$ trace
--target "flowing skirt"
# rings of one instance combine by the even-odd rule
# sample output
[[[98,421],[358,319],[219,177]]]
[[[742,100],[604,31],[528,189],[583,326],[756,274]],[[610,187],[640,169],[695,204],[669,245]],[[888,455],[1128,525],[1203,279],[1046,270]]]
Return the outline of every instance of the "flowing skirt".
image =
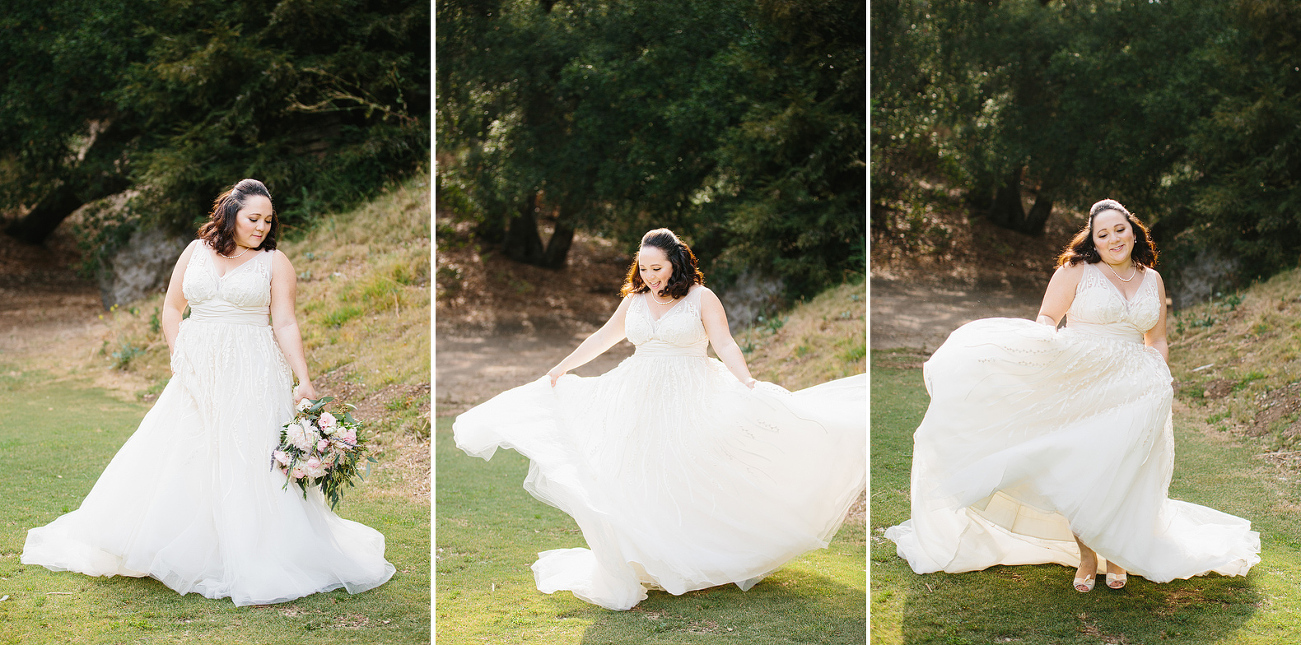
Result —
[[[562,377],[553,389],[546,377],[506,392],[459,416],[454,425],[456,444],[468,454],[488,459],[498,447],[515,449],[532,460],[524,488],[540,500],[574,517],[589,547],[541,552],[533,568],[538,589],[546,593],[567,589],[583,600],[612,609],[629,609],[645,598],[648,587],[676,594],[734,582],[745,590],[800,553],[827,546],[865,485],[866,378],[863,374],[792,393],[766,382],[751,390],[738,382],[719,361],[703,357],[634,355],[600,378]]]
[[[1099,572],[1111,561],[1156,583],[1214,572],[1242,576],[1259,560],[1260,538],[1246,520],[1206,507],[1166,498],[1174,465],[1171,374],[1157,351],[1135,342],[1063,328],[1060,332],[1032,321],[994,318],[976,321],[957,329],[924,366],[924,378],[932,400],[914,441],[911,520],[885,531],[915,572],[966,572],[1001,564],[1056,563],[1076,567],[1080,557],[1072,532],[1099,554]]]
[[[275,603],[343,587],[353,594],[384,584],[396,570],[384,558],[384,538],[378,531],[334,515],[314,488],[305,500],[297,487],[284,488],[285,476],[270,468],[270,454],[279,441],[280,426],[292,417],[291,375],[268,326],[186,321],[181,326],[172,360],[173,377],[139,427],[112,460],[80,507],[45,526],[29,530],[21,561],[59,571],[73,571],[95,576],[152,576],[181,594],[196,592],[211,598],[229,597],[237,606]]]

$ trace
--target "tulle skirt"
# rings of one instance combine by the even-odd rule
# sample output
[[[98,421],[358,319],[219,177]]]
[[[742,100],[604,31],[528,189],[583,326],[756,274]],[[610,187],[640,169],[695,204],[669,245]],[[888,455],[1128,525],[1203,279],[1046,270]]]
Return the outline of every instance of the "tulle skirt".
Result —
[[[564,375],[553,389],[546,377],[506,392],[459,416],[454,425],[456,445],[471,455],[489,459],[498,447],[515,449],[532,460],[524,487],[539,500],[561,509],[576,520],[590,549],[574,548],[542,552],[533,568],[538,589],[547,593],[568,589],[583,600],[612,609],[628,609],[644,599],[648,588],[662,589],[675,594],[733,582],[745,590],[800,553],[827,546],[865,485],[866,376],[859,375],[792,393],[766,382],[746,389],[717,360],[696,356],[633,356],[599,378]]]
[[[376,530],[334,515],[314,488],[305,500],[297,487],[284,488],[285,476],[270,467],[270,454],[279,441],[280,426],[293,416],[290,373],[268,326],[183,322],[171,363],[174,375],[139,427],[115,456],[78,509],[28,533],[21,562],[96,576],[151,576],[180,593],[196,592],[213,599],[228,597],[237,605],[270,604],[343,587],[354,594],[380,585],[391,577],[395,568],[384,559],[384,537]]]
[[[915,437],[912,477],[912,519],[885,532],[916,572],[965,572],[1000,564],[1056,563],[1078,567],[1080,554],[1072,533],[1099,555],[1099,572],[1111,561],[1156,583],[1214,572],[1242,576],[1259,560],[1260,538],[1246,520],[1206,507],[1166,498],[1173,469],[1172,392],[1170,372],[1158,352],[1137,342],[1065,328],[1059,331],[1032,321],[994,318],[976,321],[957,329],[925,365],[924,377],[932,401]]]

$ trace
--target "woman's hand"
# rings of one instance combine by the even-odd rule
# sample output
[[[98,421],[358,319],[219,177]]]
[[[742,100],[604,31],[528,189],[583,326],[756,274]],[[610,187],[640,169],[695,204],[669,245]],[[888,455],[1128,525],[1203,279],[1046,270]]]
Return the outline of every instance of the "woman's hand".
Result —
[[[294,401],[295,405],[305,398],[315,400],[319,398],[314,388],[310,382],[305,383],[301,383],[294,388]]]
[[[757,379],[751,378],[747,381],[742,381],[749,389],[753,390],[757,383]]]
[[[546,374],[549,377],[551,386],[554,388],[559,378],[565,374],[568,370],[561,369],[559,365],[555,367]]]

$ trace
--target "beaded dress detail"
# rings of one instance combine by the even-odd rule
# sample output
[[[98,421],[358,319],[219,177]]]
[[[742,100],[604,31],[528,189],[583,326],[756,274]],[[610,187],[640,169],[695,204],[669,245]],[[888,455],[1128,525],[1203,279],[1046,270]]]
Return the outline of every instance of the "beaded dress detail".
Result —
[[[745,590],[800,553],[827,546],[865,485],[866,378],[861,374],[792,393],[768,382],[747,389],[718,360],[707,357],[708,338],[700,317],[700,298],[705,288],[699,285],[656,320],[643,294],[634,294],[626,312],[625,335],[636,347],[635,353],[601,377],[562,376],[552,389],[548,376],[506,392],[459,416],[453,427],[458,448],[488,460],[498,447],[515,449],[532,460],[524,487],[537,498],[566,512],[577,522],[589,547],[544,551],[532,568],[540,591],[570,590],[580,599],[612,609],[629,609],[645,598],[647,589],[662,589],[675,594],[733,582]]]
[[[172,378],[138,428],[105,469],[80,508],[28,533],[21,562],[97,576],[152,576],[183,595],[194,591],[210,598],[230,598],[237,605],[270,604],[342,587],[355,594],[385,583],[396,570],[384,558],[384,538],[378,531],[334,515],[315,488],[305,500],[296,487],[284,488],[285,476],[270,467],[270,454],[278,443],[281,426],[293,417],[292,375],[268,323],[273,252],[257,252],[253,258],[219,276],[211,248],[196,240],[182,283],[192,313],[180,326],[171,360]]]
[[[1167,496],[1173,470],[1172,377],[1158,351],[1143,344],[1144,334],[1158,323],[1162,305],[1153,271],[1144,271],[1139,289],[1128,300],[1095,264],[1086,264],[1062,330],[1027,320],[995,318],[974,321],[956,330],[926,363],[923,372],[931,403],[914,437],[911,519],[885,532],[916,573],[974,571],[997,565],[1056,563],[1077,567],[1080,553],[1071,532],[1098,553],[1100,573],[1109,560],[1156,583],[1205,574],[1244,575],[1259,559],[1260,539],[1247,520]]]

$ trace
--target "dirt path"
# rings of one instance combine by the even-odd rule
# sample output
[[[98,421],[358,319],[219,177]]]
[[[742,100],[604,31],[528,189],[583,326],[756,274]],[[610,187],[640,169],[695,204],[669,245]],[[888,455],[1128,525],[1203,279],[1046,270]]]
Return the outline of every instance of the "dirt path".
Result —
[[[77,276],[78,253],[74,241],[61,231],[57,233],[43,246],[25,245],[0,233],[0,359],[22,356],[56,345],[66,345],[104,325],[97,317],[102,311],[99,291],[95,284]]]
[[[1026,287],[943,287],[911,281],[887,279],[873,276],[870,282],[870,347],[875,350],[880,349],[910,348],[929,353],[938,347],[954,329],[971,320],[990,317],[1034,318],[1040,306],[1043,290]]]
[[[457,336],[450,333],[439,333],[436,337],[437,416],[453,416],[504,391],[539,378],[566,356],[587,336],[583,333],[464,335]],[[590,363],[572,372],[581,376],[596,376],[609,370],[633,352],[633,346],[625,340]]]

